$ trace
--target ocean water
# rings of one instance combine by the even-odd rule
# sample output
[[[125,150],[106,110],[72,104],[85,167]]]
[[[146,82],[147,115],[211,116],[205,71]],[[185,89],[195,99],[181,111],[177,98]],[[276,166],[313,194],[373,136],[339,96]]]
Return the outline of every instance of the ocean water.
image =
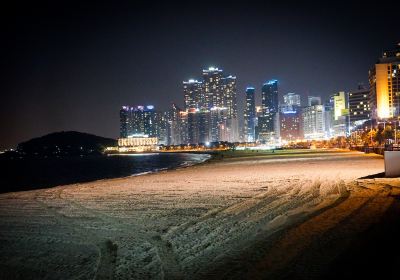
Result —
[[[46,188],[61,185],[86,182],[102,179],[123,177],[130,176],[136,176],[157,171],[193,165],[207,160],[210,156],[206,154],[172,153],[153,153],[149,154],[115,155],[106,156],[88,157],[61,158],[41,159],[28,159],[8,160],[0,159],[0,192],[6,192]]]

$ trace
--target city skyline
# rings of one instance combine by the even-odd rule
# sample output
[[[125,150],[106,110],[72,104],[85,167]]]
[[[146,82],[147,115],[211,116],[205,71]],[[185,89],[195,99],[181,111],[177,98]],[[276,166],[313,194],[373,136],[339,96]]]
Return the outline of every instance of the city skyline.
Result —
[[[335,3],[335,7],[327,8],[309,3],[301,4],[279,4],[267,5],[260,2],[238,5],[216,4],[212,10],[206,5],[199,7],[194,4],[183,6],[176,4],[159,4],[157,10],[143,3],[135,5],[123,2],[118,5],[64,4],[63,9],[58,9],[48,2],[33,6],[14,7],[9,16],[17,19],[15,24],[6,25],[5,41],[7,50],[3,69],[5,81],[2,85],[3,99],[0,148],[15,147],[19,142],[55,131],[76,130],[116,138],[118,134],[118,114],[115,109],[125,104],[151,104],[165,111],[173,101],[183,108],[181,82],[196,77],[198,69],[219,66],[237,76],[238,112],[242,113],[244,92],[247,85],[254,85],[258,94],[261,90],[260,84],[271,78],[279,79],[281,95],[292,91],[301,95],[303,100],[309,95],[319,95],[326,99],[334,92],[355,90],[359,82],[368,83],[368,72],[382,52],[397,43],[395,18],[377,14],[376,22],[371,22],[367,15],[374,12],[372,8],[361,3]],[[244,19],[236,24],[237,18]]]

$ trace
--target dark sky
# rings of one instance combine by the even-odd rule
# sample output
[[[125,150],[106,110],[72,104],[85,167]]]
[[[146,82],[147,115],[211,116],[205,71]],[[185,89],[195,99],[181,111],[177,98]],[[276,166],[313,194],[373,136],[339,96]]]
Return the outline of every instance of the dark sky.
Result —
[[[2,8],[1,31],[1,59],[0,148],[11,147],[30,138],[61,130],[75,130],[110,137],[117,137],[119,128],[119,109],[121,105],[153,104],[159,109],[166,110],[171,102],[183,103],[181,84],[183,80],[199,77],[203,68],[214,65],[238,77],[238,102],[243,103],[244,88],[248,85],[254,85],[259,96],[261,84],[268,79],[277,78],[280,83],[280,95],[289,92],[326,97],[336,91],[354,89],[359,82],[367,83],[368,71],[384,49],[391,48],[400,40],[400,33],[397,8],[393,2],[381,1],[375,6],[366,2],[330,2],[278,1],[285,4],[244,1],[240,3],[209,1],[193,1],[186,4],[176,3],[117,1],[90,3],[67,1],[35,2],[29,5],[15,1],[14,7]]]

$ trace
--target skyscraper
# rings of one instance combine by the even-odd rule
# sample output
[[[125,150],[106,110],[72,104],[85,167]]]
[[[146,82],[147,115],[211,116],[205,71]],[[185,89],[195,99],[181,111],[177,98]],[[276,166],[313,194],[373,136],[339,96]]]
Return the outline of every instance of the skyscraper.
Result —
[[[218,107],[222,107],[224,106],[223,102],[222,81],[223,70],[214,67],[210,67],[207,69],[203,69],[202,75],[203,79],[203,89],[205,97],[205,104],[207,108]]]
[[[226,116],[225,136],[220,139],[226,139],[222,141],[234,142],[238,141],[239,137],[239,127],[237,107],[237,91],[236,82],[237,80],[235,76],[230,75],[222,78],[222,91],[223,107],[227,109]]]
[[[202,83],[203,82],[192,79],[183,82],[184,100],[184,110],[187,111],[190,109],[197,109],[205,107],[205,98],[203,94],[202,93]]]
[[[130,108],[127,106],[122,106],[122,107],[120,110],[120,138],[125,138],[128,136],[128,132],[130,124]]]
[[[127,106],[123,106],[120,111],[120,137],[125,138],[133,135],[140,134],[146,135],[152,137],[157,137],[157,125],[158,127],[157,118],[157,114],[152,105],[147,106],[139,106],[133,107]]]
[[[256,117],[255,96],[255,88],[253,87],[247,87],[246,90],[246,102],[244,114],[245,137],[245,141],[250,142],[256,141],[255,140],[255,121]]]
[[[168,110],[167,117],[167,133],[168,145],[175,145],[182,144],[183,142],[181,136],[181,132],[182,128],[185,129],[185,128],[186,127],[181,125],[181,114],[182,110],[175,104],[172,104],[171,108],[172,109]]]
[[[370,105],[373,119],[382,118],[391,118],[400,116],[400,44],[398,44],[395,50],[385,51],[382,56],[375,65],[369,72],[370,95],[369,93]]]
[[[258,122],[259,132],[259,136],[260,140],[269,141],[274,138],[278,138],[277,137],[279,133],[278,120],[278,80],[271,80],[267,82],[262,86],[262,117],[260,117]]]

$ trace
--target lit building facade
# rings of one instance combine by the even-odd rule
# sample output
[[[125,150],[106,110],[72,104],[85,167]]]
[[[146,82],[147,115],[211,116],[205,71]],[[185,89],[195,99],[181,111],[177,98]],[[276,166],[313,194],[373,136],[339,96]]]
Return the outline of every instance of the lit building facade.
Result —
[[[205,97],[202,93],[202,83],[203,82],[192,79],[183,82],[184,100],[184,110],[187,111],[190,109],[197,109],[204,108],[206,103]]]
[[[348,95],[349,99],[348,103],[349,105],[349,117],[350,127],[356,127],[360,125],[371,118],[371,113],[369,99],[369,91],[361,86],[359,86],[358,90],[351,91]]]
[[[348,106],[348,100],[347,95],[345,92],[341,91],[333,95],[333,135],[334,137],[341,136],[346,136],[348,133],[349,124],[348,111],[349,113]]]
[[[324,109],[324,105],[313,105],[315,106],[310,106],[303,108],[302,116],[303,122],[304,139],[325,139],[325,123],[324,116],[325,118]]]
[[[183,143],[182,140],[181,133],[182,127],[185,128],[185,127],[181,125],[181,114],[182,110],[175,104],[172,104],[172,108],[168,110],[167,115],[167,125],[166,123],[167,131],[167,144],[170,145],[177,145]]]
[[[158,126],[157,117],[157,113],[152,105],[146,106],[138,106],[134,107],[128,106],[123,106],[120,110],[120,137],[125,138],[135,134],[142,134],[147,135],[153,137],[157,137]]]
[[[252,142],[256,140],[255,135],[255,125],[256,117],[255,96],[255,88],[253,87],[247,87],[246,90],[246,101],[244,113],[244,117],[245,137],[245,141],[250,142]]]
[[[371,113],[373,119],[380,119],[398,117],[400,116],[400,43],[395,50],[385,51],[382,56],[375,65],[369,72],[369,80],[370,88],[369,97]]]
[[[118,151],[121,152],[142,152],[155,151],[158,149],[157,144],[158,146],[158,141],[157,137],[149,137],[146,135],[141,135],[137,134],[139,135],[133,135],[126,138],[119,138],[118,141]]]
[[[264,141],[270,141],[275,139],[279,137],[279,126],[277,125],[279,120],[278,107],[278,80],[270,80],[262,85],[262,116],[258,118],[258,132],[259,140]]]
[[[303,138],[302,132],[301,119],[301,111],[299,110],[282,110],[280,113],[280,136],[282,140],[291,141],[298,140]]]

